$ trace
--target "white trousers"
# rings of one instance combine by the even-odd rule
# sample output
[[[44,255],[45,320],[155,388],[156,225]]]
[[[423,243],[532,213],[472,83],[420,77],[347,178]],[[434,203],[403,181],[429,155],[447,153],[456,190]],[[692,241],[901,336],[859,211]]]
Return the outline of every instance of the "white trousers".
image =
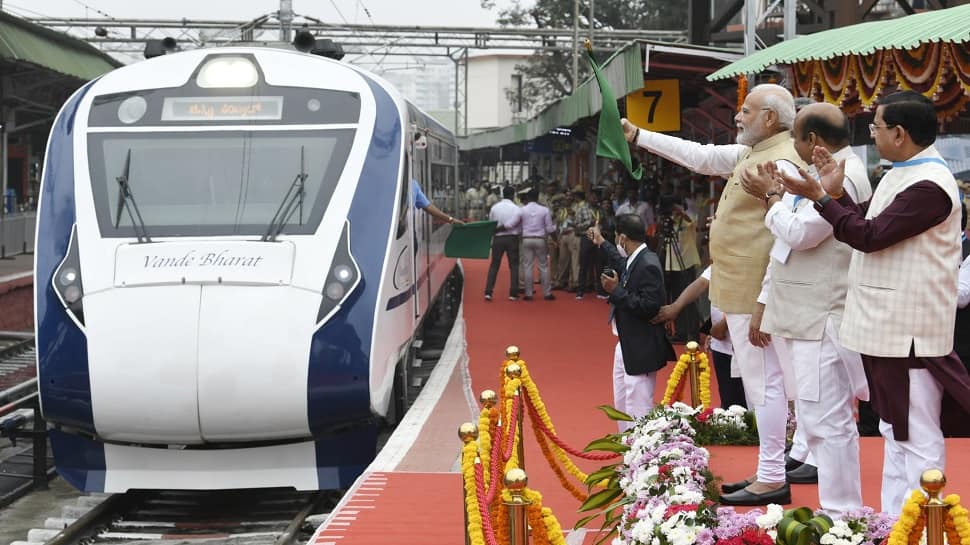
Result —
[[[786,479],[784,464],[784,453],[786,434],[787,412],[787,400],[784,375],[774,345],[770,344],[764,349],[751,345],[748,334],[751,318],[750,314],[725,313],[726,319],[734,350],[734,357],[738,362],[747,399],[756,416],[759,436],[759,458],[757,474],[757,481],[769,483],[783,483]]]
[[[908,373],[910,382],[909,397],[909,438],[905,441],[895,441],[891,424],[881,420],[879,426],[885,441],[881,498],[881,508],[883,512],[898,516],[905,501],[913,489],[918,489],[921,473],[928,469],[945,469],[945,444],[940,425],[943,389],[927,369],[910,369]]]
[[[771,342],[783,344],[790,355],[796,378],[797,395],[796,400],[797,436],[805,442],[809,455],[818,469],[818,491],[820,508],[831,516],[837,516],[862,507],[858,432],[853,412],[855,395],[846,365],[861,365],[859,361],[843,362],[843,353],[858,359],[858,354],[848,353],[838,345],[838,338],[834,323],[829,323],[821,340],[813,341],[773,337]]]
[[[617,342],[614,353],[613,376],[614,404],[615,408],[635,418],[639,418],[646,415],[653,407],[653,401],[657,372],[635,375],[627,375],[625,368],[620,343]],[[619,431],[625,431],[633,426],[633,422],[618,421]]]
[[[798,425],[798,414],[796,414],[796,426],[792,442],[792,447],[788,455],[795,460],[817,467],[817,463],[808,446],[802,426]]]

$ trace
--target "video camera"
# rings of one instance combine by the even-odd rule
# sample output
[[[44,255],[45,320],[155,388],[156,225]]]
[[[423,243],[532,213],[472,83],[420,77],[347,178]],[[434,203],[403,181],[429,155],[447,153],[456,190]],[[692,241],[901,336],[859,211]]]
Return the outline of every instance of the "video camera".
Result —
[[[674,211],[674,206],[682,203],[677,197],[668,195],[669,196],[661,196],[658,201],[657,208],[657,216],[661,229],[661,233],[666,236],[676,236],[674,219],[672,215]]]

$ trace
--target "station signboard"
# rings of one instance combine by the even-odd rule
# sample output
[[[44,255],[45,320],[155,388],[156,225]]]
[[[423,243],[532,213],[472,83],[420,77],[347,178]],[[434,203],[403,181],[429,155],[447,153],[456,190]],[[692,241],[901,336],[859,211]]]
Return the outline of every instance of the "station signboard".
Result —
[[[654,80],[645,80],[643,88],[633,92],[626,96],[627,117],[634,124],[645,129],[658,132],[676,132],[681,130],[681,108],[680,103],[679,80],[675,79],[656,79]]]

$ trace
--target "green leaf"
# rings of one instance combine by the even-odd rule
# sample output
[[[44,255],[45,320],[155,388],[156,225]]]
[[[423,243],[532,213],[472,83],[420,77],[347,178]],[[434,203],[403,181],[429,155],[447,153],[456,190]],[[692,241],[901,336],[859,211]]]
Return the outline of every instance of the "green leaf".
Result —
[[[634,421],[633,417],[616,409],[613,407],[606,405],[602,405],[597,408],[602,410],[611,419],[615,421]]]
[[[616,474],[616,469],[617,464],[606,466],[588,475],[588,476],[584,483],[590,487],[605,479],[612,479]]]
[[[628,446],[610,439],[604,439],[598,439],[591,442],[584,448],[584,452],[595,451],[603,451],[621,453],[625,452],[629,450]]]
[[[606,535],[594,542],[594,545],[599,545],[610,540],[613,536],[617,534],[617,527],[613,527],[610,532],[605,534]]]
[[[621,489],[617,488],[610,489],[606,489],[591,495],[580,507],[578,511],[582,512],[600,508],[603,506],[608,504],[623,493]]]
[[[595,513],[597,514],[590,515],[582,518],[577,521],[574,526],[574,529],[579,529],[583,527],[588,523],[596,518],[600,516],[601,513]]]

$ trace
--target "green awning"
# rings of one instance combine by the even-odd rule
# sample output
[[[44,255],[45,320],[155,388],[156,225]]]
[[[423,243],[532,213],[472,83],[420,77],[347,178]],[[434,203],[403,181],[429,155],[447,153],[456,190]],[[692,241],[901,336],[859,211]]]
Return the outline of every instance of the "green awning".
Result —
[[[87,81],[97,77],[118,67],[122,64],[84,41],[28,22],[4,12],[0,12],[0,60],[30,64]]]
[[[458,138],[459,148],[463,151],[496,147],[535,139],[558,127],[567,127],[584,118],[598,114],[601,109],[601,96],[595,80],[591,77],[579,86],[574,93],[558,100],[534,117],[524,122],[496,129],[481,132]],[[710,47],[637,40],[627,44],[610,56],[601,66],[603,74],[618,98],[643,88],[644,82],[642,47],[646,46],[654,50],[715,59],[725,63],[738,58],[738,53],[732,50]]]
[[[848,55],[864,55],[885,49],[910,49],[927,42],[949,42],[960,43],[970,41],[970,3],[952,8],[930,11],[890,20],[867,22],[829,30],[784,41],[773,46],[756,52],[715,72],[706,78],[710,81],[734,77],[743,74],[759,73],[772,65],[781,64],[785,65],[812,60],[821,60]]]

